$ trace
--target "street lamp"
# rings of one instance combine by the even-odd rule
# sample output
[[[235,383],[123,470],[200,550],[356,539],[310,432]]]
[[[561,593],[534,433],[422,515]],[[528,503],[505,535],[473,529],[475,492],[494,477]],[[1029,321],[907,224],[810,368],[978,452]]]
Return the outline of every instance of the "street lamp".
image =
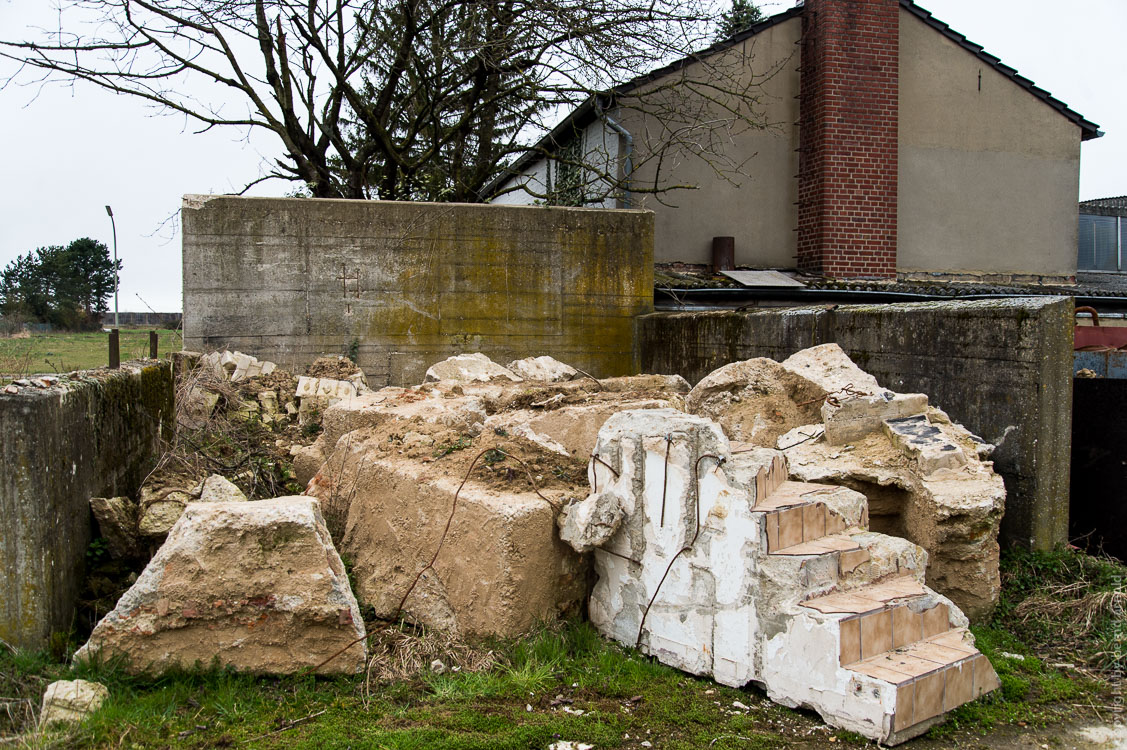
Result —
[[[116,227],[111,206],[107,205],[105,207],[107,214],[111,220],[111,226],[113,230],[114,263],[113,267],[114,273],[114,297],[115,301],[114,320],[114,327],[118,328],[118,267],[117,254],[116,231]]]

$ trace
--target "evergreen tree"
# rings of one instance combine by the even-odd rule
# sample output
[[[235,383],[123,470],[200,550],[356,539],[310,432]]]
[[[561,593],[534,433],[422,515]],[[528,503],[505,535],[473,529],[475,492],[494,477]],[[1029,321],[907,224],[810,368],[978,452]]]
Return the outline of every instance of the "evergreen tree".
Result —
[[[748,29],[753,25],[765,19],[765,15],[754,2],[747,0],[733,0],[731,8],[720,16],[717,34],[718,41]]]

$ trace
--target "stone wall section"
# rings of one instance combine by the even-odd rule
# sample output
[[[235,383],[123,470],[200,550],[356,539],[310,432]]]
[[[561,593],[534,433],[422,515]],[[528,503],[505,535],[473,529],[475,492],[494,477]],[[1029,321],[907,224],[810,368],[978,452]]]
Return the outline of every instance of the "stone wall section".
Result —
[[[1073,301],[1069,298],[1040,297],[962,302],[937,302],[884,305],[827,306],[747,312],[657,313],[639,319],[640,358],[643,372],[680,374],[693,384],[723,364],[759,357],[782,360],[800,350],[823,343],[837,342],[857,365],[874,376],[882,386],[900,392],[926,393],[956,421],[997,447],[991,458],[1006,484],[1007,505],[1002,524],[1002,541],[1044,550],[1067,540],[1072,392],[1071,365]]]
[[[479,351],[501,362],[547,352],[599,377],[635,373],[633,317],[652,311],[653,214],[641,211],[365,201],[185,196],[183,214],[184,347],[195,350],[238,349],[296,372],[322,354],[354,354],[372,386],[418,383],[431,363],[453,354]]]
[[[65,379],[48,389],[20,388],[17,394],[0,393],[0,527],[0,565],[6,573],[0,585],[0,638],[15,647],[45,649],[53,632],[67,632],[72,626],[87,548],[94,535],[89,498],[133,495],[158,458],[160,436],[170,437],[174,425],[172,364],[151,362]]]

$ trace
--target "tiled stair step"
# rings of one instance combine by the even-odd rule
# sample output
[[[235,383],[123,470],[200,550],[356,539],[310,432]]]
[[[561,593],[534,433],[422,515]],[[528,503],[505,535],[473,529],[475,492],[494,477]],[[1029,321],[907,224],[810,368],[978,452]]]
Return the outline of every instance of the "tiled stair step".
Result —
[[[752,512],[763,512],[767,531],[767,549],[769,553],[844,532],[846,527],[844,520],[825,505],[817,500],[818,494],[838,489],[825,486],[787,481],[782,484],[776,492],[760,501],[752,508]]]
[[[892,651],[859,661],[848,666],[849,670],[891,683],[897,687],[896,705],[892,728],[894,734],[934,718],[999,687],[998,677],[986,657],[963,641],[964,628],[945,632]]]
[[[872,559],[869,551],[859,545],[850,537],[844,534],[836,534],[819,538],[806,542],[774,550],[768,554],[787,556],[804,556],[830,554],[838,555],[838,571],[840,576],[848,575],[858,567]]]
[[[898,600],[921,597],[927,594],[927,590],[913,578],[909,576],[896,576],[877,583],[869,584],[853,590],[812,598],[800,604],[826,614],[852,614],[859,615],[890,608],[886,605]]]
[[[948,606],[942,603],[922,612],[915,612],[906,604],[901,603],[843,619],[839,622],[840,642],[840,665],[852,668],[852,664],[938,636],[950,630]]]

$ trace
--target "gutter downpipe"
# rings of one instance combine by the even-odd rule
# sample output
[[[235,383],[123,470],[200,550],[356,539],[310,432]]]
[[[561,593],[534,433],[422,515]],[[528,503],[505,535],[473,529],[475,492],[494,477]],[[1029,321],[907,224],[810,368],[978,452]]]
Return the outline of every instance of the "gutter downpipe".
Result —
[[[623,200],[624,208],[632,208],[632,195],[629,187],[632,170],[632,155],[634,143],[632,135],[626,129],[607,114],[602,101],[597,100],[596,107],[600,117],[611,129],[623,138],[625,142]]]

